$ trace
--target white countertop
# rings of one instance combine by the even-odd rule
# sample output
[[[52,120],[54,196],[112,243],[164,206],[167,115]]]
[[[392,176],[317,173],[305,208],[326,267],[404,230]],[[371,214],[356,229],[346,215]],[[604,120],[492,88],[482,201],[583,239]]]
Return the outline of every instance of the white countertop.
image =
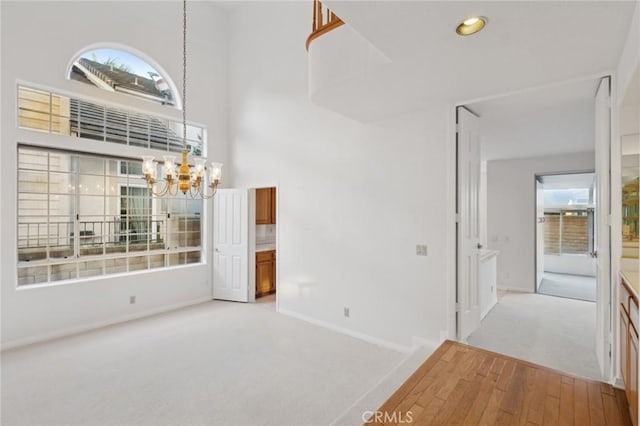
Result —
[[[255,252],[261,252],[275,250],[276,246],[275,242],[271,242],[273,243],[260,243],[256,244]]]

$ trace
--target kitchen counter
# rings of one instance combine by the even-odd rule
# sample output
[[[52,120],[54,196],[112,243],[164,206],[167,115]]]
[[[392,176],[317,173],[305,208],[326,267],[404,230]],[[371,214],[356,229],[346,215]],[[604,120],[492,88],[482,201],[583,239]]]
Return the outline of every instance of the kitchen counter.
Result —
[[[621,270],[621,275],[627,286],[634,294],[637,301],[640,293],[640,273],[637,271]]]
[[[276,245],[275,242],[271,242],[273,243],[262,243],[256,244],[256,246],[255,251],[258,252],[271,251],[276,249]]]

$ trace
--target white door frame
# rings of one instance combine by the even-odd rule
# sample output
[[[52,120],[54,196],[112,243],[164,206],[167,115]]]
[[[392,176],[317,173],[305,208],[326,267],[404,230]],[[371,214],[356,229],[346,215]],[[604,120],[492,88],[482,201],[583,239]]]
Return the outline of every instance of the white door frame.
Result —
[[[550,176],[574,174],[595,174],[595,169],[584,169],[586,170],[569,171],[555,172],[551,172],[535,173],[534,178],[534,188],[536,185],[536,181],[540,178],[546,176]],[[534,247],[537,249],[536,245],[538,240],[538,235],[536,223],[534,223]],[[538,264],[537,250],[534,250],[534,271],[536,271]],[[534,218],[537,214],[537,200],[534,192]],[[534,276],[534,293],[538,293],[537,282],[537,276]]]
[[[447,225],[448,233],[447,256],[448,298],[447,330],[443,332],[441,338],[457,339],[456,311],[457,267],[456,206],[457,192],[458,188],[457,179],[456,140],[456,109],[463,106],[551,87],[558,87],[569,83],[610,77],[611,81],[611,182],[610,186],[612,217],[619,215],[620,186],[614,183],[620,181],[620,142],[618,128],[619,121],[615,71],[607,71],[591,75],[560,81],[550,84],[541,85],[504,93],[476,98],[454,103],[449,106],[449,131],[447,155],[447,162],[449,171],[447,175]],[[611,227],[610,293],[611,297],[610,304],[618,298],[618,283],[619,257],[621,250],[621,241],[620,232],[616,232],[620,226],[614,222]],[[608,366],[604,366],[605,376],[604,380],[613,383],[619,376],[619,359],[617,339],[619,332],[618,316],[612,314],[610,320],[611,324],[607,344],[611,343],[611,361]],[[609,309],[613,313],[616,309]]]

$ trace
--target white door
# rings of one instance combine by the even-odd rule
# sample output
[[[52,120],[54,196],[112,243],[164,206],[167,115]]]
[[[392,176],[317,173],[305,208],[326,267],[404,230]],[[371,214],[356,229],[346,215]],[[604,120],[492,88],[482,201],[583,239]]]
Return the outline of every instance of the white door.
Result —
[[[611,311],[610,258],[610,155],[611,129],[610,100],[610,78],[606,77],[601,80],[595,99],[595,167],[596,171],[595,228],[594,256],[596,257],[596,279],[597,283],[596,302],[596,345],[597,357],[603,378],[608,380],[610,368],[610,358],[609,349],[611,334]]]
[[[543,185],[539,177],[536,177],[536,293],[541,283],[544,272],[544,225],[545,227],[544,219],[544,200]]]
[[[458,154],[458,208],[459,220],[457,225],[458,245],[458,339],[464,340],[479,327],[481,317],[479,291],[479,254],[481,247],[480,242],[479,211],[480,155],[479,118],[460,106],[457,110],[458,124],[457,150]]]
[[[249,268],[248,264],[249,250],[249,203],[248,190],[242,189],[219,189],[214,198],[214,221],[213,298],[232,301],[249,302]]]

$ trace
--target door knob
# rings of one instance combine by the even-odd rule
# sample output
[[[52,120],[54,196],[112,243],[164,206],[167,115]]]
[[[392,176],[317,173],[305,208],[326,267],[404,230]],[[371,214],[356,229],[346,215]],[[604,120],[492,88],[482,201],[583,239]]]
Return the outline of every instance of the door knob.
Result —
[[[480,243],[477,243],[477,249],[482,249],[483,247],[484,246]]]

